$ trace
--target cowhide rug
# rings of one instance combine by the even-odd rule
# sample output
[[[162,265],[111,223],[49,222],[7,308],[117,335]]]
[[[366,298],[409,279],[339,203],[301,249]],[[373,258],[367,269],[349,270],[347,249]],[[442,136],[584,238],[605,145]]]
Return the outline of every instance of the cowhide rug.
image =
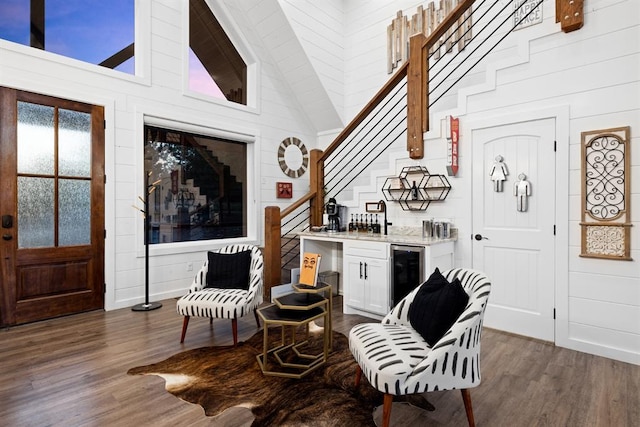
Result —
[[[255,357],[262,352],[263,331],[259,331],[253,337],[237,346],[206,347],[183,352],[173,356],[162,362],[130,369],[127,374],[136,375],[143,374],[160,376],[165,379],[165,389],[185,401],[201,405],[208,416],[217,416],[229,408],[242,407],[250,409],[254,417],[252,427],[265,426],[375,426],[371,412],[382,402],[382,394],[371,387],[364,376],[357,391],[354,386],[356,363],[349,350],[347,337],[339,333],[333,332],[333,349],[326,364],[302,379],[291,379],[263,375]],[[309,346],[320,350],[322,330],[310,333]],[[426,409],[433,410],[432,406],[419,395],[410,402]],[[269,337],[273,342],[280,337],[280,328],[270,328]]]

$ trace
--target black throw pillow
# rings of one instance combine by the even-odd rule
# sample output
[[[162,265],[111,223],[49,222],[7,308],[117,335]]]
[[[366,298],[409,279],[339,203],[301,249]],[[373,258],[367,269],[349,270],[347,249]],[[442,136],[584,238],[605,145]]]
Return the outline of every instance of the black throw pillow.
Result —
[[[251,251],[248,250],[235,253],[230,253],[208,252],[208,268],[205,288],[242,289],[249,290],[249,275],[251,259]]]
[[[433,346],[447,331],[456,321],[467,305],[469,298],[457,277],[450,285],[437,267],[427,281],[422,284],[409,308],[409,319],[413,328],[420,333],[429,345]]]

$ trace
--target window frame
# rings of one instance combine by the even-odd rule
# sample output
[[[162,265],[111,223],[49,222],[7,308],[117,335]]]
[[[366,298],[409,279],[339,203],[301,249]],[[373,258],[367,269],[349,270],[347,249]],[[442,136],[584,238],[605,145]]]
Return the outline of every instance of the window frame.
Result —
[[[20,54],[33,57],[44,61],[51,62],[105,76],[135,83],[140,83],[151,86],[150,71],[151,57],[150,46],[151,28],[150,24],[151,18],[151,11],[150,2],[142,0],[134,0],[134,73],[130,74],[78,59],[49,51],[43,50],[19,43],[0,38],[0,49],[7,50]]]
[[[182,70],[183,74],[182,83],[182,90],[184,96],[244,111],[253,112],[257,114],[260,112],[258,100],[260,95],[259,91],[260,85],[260,70],[259,63],[248,42],[244,37],[234,21],[230,18],[230,14],[223,4],[216,0],[207,0],[207,4],[239,54],[246,64],[246,105],[211,96],[200,92],[194,91],[189,88],[189,55],[190,45],[189,22],[189,1],[184,1],[182,7],[182,37],[183,43],[182,56]]]
[[[143,197],[146,180],[144,168],[144,128],[148,125],[230,140],[246,144],[247,159],[246,194],[246,237],[162,243],[149,245],[149,256],[173,255],[194,252],[201,252],[231,244],[260,244],[261,218],[259,210],[260,202],[260,163],[259,159],[260,147],[260,138],[257,131],[233,126],[208,126],[177,118],[171,119],[164,118],[159,115],[147,114],[141,114],[138,127],[137,150],[140,165],[136,174],[136,196]],[[144,258],[144,221],[137,214],[135,228],[137,255]],[[139,205],[137,197],[133,203]]]

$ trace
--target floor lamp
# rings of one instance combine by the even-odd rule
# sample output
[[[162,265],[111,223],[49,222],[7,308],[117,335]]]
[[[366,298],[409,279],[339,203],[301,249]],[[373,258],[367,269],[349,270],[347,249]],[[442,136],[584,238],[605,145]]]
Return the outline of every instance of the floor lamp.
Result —
[[[147,173],[146,182],[146,188],[144,201],[141,199],[144,205],[144,209],[138,209],[143,213],[144,219],[144,227],[145,259],[145,303],[138,304],[132,307],[132,311],[148,311],[157,309],[163,306],[158,302],[149,302],[149,234],[150,226],[149,203],[149,195],[156,190],[157,186],[162,180],[158,180],[150,184],[149,181],[152,171]]]

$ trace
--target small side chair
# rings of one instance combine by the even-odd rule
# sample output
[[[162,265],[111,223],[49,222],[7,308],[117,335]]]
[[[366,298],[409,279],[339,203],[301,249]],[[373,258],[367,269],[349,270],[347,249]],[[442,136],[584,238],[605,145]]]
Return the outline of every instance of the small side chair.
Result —
[[[417,287],[394,307],[380,323],[365,323],[354,326],[349,335],[350,349],[357,363],[355,384],[357,388],[363,373],[372,386],[384,394],[382,427],[389,427],[393,397],[397,396],[443,390],[461,390],[469,426],[475,426],[469,389],[478,386],[481,380],[480,365],[480,347],[483,318],[491,287],[489,279],[481,272],[469,269],[460,268],[444,271],[441,276],[449,282],[459,279],[459,292],[465,292],[469,299],[462,307],[462,312],[454,320],[453,324],[444,331],[441,337],[433,339],[431,344],[412,325],[410,308],[421,288]],[[432,323],[438,323],[438,316],[434,316]],[[422,306],[417,306],[416,310],[422,310]]]
[[[180,343],[184,342],[186,331],[191,317],[202,317],[209,318],[211,324],[214,318],[231,319],[234,346],[237,345],[237,319],[244,316],[250,312],[254,313],[258,329],[260,325],[256,310],[263,301],[263,257],[261,251],[257,246],[249,245],[230,245],[207,253],[207,260],[196,275],[188,293],[177,301],[177,312],[184,317]]]

